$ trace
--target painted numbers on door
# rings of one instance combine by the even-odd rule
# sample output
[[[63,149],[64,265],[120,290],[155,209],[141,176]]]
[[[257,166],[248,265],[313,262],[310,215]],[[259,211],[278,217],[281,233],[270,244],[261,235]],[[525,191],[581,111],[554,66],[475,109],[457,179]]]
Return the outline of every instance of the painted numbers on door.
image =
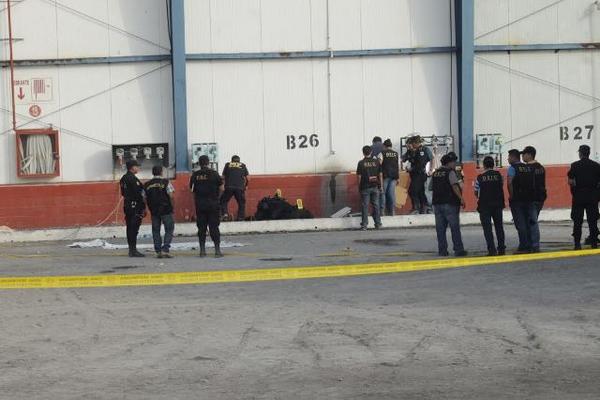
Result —
[[[289,135],[286,137],[287,143],[287,150],[303,149],[312,148],[317,148],[320,144],[319,138],[317,134],[313,134],[309,135],[301,135],[297,136],[293,135]]]
[[[587,125],[583,127],[574,127],[572,128],[565,126],[560,127],[560,141],[577,140],[588,140],[592,139],[592,137],[594,130],[594,125]]]

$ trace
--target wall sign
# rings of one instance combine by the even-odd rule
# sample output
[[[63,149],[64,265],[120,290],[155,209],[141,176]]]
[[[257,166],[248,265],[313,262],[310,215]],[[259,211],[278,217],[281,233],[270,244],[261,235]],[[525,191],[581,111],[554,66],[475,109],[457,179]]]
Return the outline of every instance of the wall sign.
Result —
[[[587,125],[582,127],[578,126],[576,127],[560,126],[560,141],[577,140],[591,140],[594,130],[594,125]]]
[[[287,146],[287,150],[305,149],[310,148],[315,148],[319,147],[320,143],[318,134],[313,134],[309,135],[297,135],[299,136],[291,135],[287,135],[286,140]]]

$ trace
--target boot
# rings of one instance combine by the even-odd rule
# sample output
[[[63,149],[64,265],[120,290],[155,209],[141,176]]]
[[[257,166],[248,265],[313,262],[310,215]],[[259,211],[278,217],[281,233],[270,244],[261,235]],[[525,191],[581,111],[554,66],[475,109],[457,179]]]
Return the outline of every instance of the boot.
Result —
[[[220,248],[220,244],[215,243],[215,258],[222,258],[223,256],[223,255]]]
[[[141,253],[136,249],[134,249],[129,251],[129,257],[134,258],[141,258],[145,257],[145,255]]]
[[[206,257],[206,247],[205,243],[200,243],[200,257]]]

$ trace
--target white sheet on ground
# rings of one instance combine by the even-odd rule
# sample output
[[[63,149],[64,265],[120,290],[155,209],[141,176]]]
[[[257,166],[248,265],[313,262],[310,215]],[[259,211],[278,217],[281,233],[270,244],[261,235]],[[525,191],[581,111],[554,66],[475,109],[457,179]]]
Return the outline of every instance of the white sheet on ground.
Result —
[[[70,248],[100,248],[106,250],[120,250],[128,248],[127,244],[113,244],[105,240],[99,239],[83,242],[76,242],[68,246]],[[194,250],[198,249],[198,242],[186,242],[182,243],[171,243],[171,250],[177,251]],[[228,248],[243,247],[247,245],[245,244],[225,241],[221,241],[221,248]],[[154,248],[153,244],[138,244],[138,249],[146,249],[153,250]],[[206,244],[207,248],[214,247],[214,244],[208,240]]]

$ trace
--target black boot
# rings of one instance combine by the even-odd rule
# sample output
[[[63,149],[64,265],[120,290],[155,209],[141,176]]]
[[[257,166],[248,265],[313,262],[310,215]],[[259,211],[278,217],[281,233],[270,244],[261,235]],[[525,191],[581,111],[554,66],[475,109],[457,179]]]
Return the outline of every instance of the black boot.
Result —
[[[200,243],[200,257],[206,257],[206,247],[205,243]]]
[[[129,251],[129,257],[136,258],[141,258],[145,257],[145,255],[141,253],[136,249],[134,249]]]
[[[223,256],[223,255],[220,248],[220,244],[215,243],[215,258],[222,258]]]

